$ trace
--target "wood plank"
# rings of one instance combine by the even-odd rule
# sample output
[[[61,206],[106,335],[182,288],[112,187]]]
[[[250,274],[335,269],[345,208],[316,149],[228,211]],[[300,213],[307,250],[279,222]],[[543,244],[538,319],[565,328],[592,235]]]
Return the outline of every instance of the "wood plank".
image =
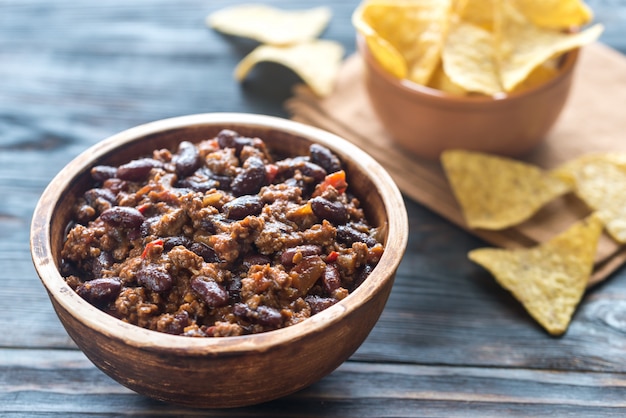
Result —
[[[180,407],[147,399],[128,390],[107,377],[92,365],[80,352],[73,350],[20,350],[0,349],[0,405],[10,405],[10,409],[0,406],[2,413],[26,413],[51,414],[74,413],[120,415],[166,415],[249,416],[266,412],[276,416],[357,416],[361,417],[398,415],[407,416],[471,416],[479,411],[481,416],[526,415],[547,411],[561,415],[592,413],[593,416],[617,416],[618,408],[626,407],[626,375],[613,373],[559,373],[520,369],[481,368],[372,364],[352,361],[346,363],[330,375],[308,388],[291,396],[258,406],[228,410],[203,411]]]

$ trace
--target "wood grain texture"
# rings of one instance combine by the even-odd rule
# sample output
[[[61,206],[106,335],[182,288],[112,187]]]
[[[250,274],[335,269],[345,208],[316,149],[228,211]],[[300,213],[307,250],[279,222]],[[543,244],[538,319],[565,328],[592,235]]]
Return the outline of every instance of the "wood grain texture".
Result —
[[[202,411],[159,403],[134,394],[105,376],[78,351],[59,322],[33,269],[28,246],[29,224],[37,200],[52,177],[76,155],[107,136],[145,122],[178,115],[218,111],[239,111],[287,117],[282,104],[299,78],[283,68],[272,64],[260,64],[241,86],[232,79],[233,67],[255,44],[213,32],[203,25],[206,14],[234,3],[227,1],[108,0],[101,2],[70,0],[0,0],[0,312],[0,416],[242,416],[362,416],[623,416],[626,411],[626,273],[623,269],[585,296],[565,337],[552,339],[523,311],[519,304],[484,271],[467,260],[466,252],[484,244],[407,198],[411,237],[386,309],[372,333],[351,359],[329,376],[302,392],[268,404],[236,410]],[[601,40],[626,54],[626,2],[619,0],[589,0],[597,19],[607,27]],[[349,20],[358,0],[328,1],[334,16],[322,37],[340,41],[349,53],[354,51],[354,32]],[[283,8],[300,8],[323,4],[311,1],[273,0],[266,2]]]

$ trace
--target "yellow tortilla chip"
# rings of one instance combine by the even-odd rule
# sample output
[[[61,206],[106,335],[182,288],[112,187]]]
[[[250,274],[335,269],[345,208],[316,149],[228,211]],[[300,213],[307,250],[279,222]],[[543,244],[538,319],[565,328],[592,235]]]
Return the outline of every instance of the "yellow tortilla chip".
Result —
[[[593,14],[590,8],[581,0],[512,0],[516,7],[522,13],[535,25],[555,29],[566,29],[574,27],[580,27],[590,22],[593,18]]]
[[[526,91],[539,86],[545,83],[549,80],[555,77],[558,73],[558,65],[555,59],[552,59],[538,66],[521,82],[512,90],[513,93]]]
[[[474,250],[469,253],[469,258],[489,270],[503,287],[508,290],[520,301],[531,316],[552,335],[561,335],[567,330],[573,314],[583,295],[593,268],[593,262],[599,237],[602,231],[602,223],[593,215],[577,223],[561,234],[545,243],[533,248],[511,250],[488,248]]]
[[[591,209],[595,210],[598,217],[604,224],[611,237],[620,243],[626,243],[626,154],[608,154],[594,154],[586,155],[563,165],[555,170],[554,174],[567,181],[571,181],[575,186],[575,192]]]
[[[366,0],[354,12],[352,21],[356,29],[365,36],[372,53],[377,60],[385,68],[391,69],[391,73],[399,78],[405,78],[420,84],[426,84],[437,66],[445,38],[451,14],[452,0]]]
[[[316,94],[322,97],[327,95],[333,90],[340,65],[344,52],[343,47],[338,42],[326,40],[316,40],[284,47],[268,45],[261,45],[241,60],[235,69],[235,78],[239,81],[244,80],[254,66],[260,62],[273,62],[286,66],[295,72],[312,90]]]
[[[511,91],[520,83],[537,67],[551,58],[568,51],[596,41],[603,31],[603,25],[597,24],[581,32],[571,33],[537,27],[531,22],[509,2],[505,1],[502,5],[501,12],[498,16],[496,39],[496,55],[500,79],[505,92]]]
[[[507,158],[483,153],[460,150],[447,150],[442,153],[441,161],[453,192],[462,209],[466,221],[469,227],[497,230],[506,228],[520,223],[528,219],[549,201],[568,192],[572,188],[569,183],[533,165]]]
[[[274,45],[288,45],[308,41],[318,37],[326,27],[331,17],[331,10],[327,7],[320,7],[304,10],[283,10],[260,4],[243,4],[225,8],[212,13],[206,18],[206,22],[209,27],[226,34],[254,39],[262,43]]]
[[[494,14],[497,4],[502,0],[462,0],[457,3],[455,12],[459,15],[459,17],[463,22],[472,24],[488,31],[492,31],[494,22]]]
[[[451,26],[447,41],[444,46],[442,56],[443,70],[452,82],[467,91],[493,95],[502,91],[498,71],[494,57],[495,52],[492,33],[475,25],[459,21]]]
[[[440,63],[434,72],[427,86],[440,91],[451,94],[462,96],[467,94],[468,92],[464,89],[453,82],[448,76],[443,69],[442,63]]]

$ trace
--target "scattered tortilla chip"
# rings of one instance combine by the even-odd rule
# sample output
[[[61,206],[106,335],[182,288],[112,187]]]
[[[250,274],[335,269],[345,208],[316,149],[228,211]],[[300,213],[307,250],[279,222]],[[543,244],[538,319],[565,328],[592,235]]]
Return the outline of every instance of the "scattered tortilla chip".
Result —
[[[511,91],[520,83],[537,67],[548,60],[562,53],[596,41],[603,32],[603,27],[600,23],[578,33],[570,33],[537,27],[531,22],[509,2],[505,1],[502,5],[502,13],[498,15],[501,20],[496,26],[499,32],[497,33],[496,54],[499,74],[504,91]]]
[[[426,84],[437,66],[445,39],[451,14],[452,0],[424,0],[414,1],[378,0],[370,0],[361,4],[353,13],[352,21],[357,30],[364,35],[372,53],[380,64],[398,78],[405,78],[420,84]]]
[[[328,95],[333,89],[344,52],[343,47],[338,42],[326,40],[315,40],[307,42],[284,47],[268,45],[261,45],[245,56],[235,69],[235,78],[239,81],[244,80],[254,66],[260,62],[273,62],[286,66],[295,72],[312,90],[316,94],[321,97]]]
[[[243,4],[222,9],[210,14],[206,19],[207,25],[216,30],[226,34],[254,39],[262,43],[273,45],[288,45],[308,41],[318,37],[326,27],[331,17],[331,10],[327,7],[320,7],[304,10],[283,10],[260,4]]]
[[[597,215],[602,221],[611,237],[620,243],[626,243],[626,155],[618,153],[603,153],[586,155],[563,165],[554,170],[554,174],[566,181],[574,182],[575,192],[591,209],[595,210]]]
[[[595,216],[591,216],[577,223],[555,238],[534,248],[511,250],[488,248],[474,250],[469,253],[469,258],[489,270],[503,287],[508,290],[520,301],[531,316],[552,335],[561,335],[567,330],[573,314],[583,295],[593,268],[593,262],[599,237],[602,231],[602,224]]]
[[[472,228],[501,229],[518,224],[528,219],[547,203],[557,197],[571,191],[571,184],[533,165],[507,158],[483,153],[460,150],[447,150],[442,153],[441,161],[453,192],[462,209],[467,225]]]
[[[576,27],[580,27],[590,22],[593,18],[593,14],[590,8],[581,0],[513,0],[516,7],[535,25],[549,28],[558,29]]]
[[[443,49],[442,58],[444,71],[453,83],[460,86],[466,91],[482,93],[488,95],[494,95],[502,91],[498,70],[496,63],[493,59],[494,55],[494,45],[491,32],[469,23],[460,22],[452,25],[446,44]]]

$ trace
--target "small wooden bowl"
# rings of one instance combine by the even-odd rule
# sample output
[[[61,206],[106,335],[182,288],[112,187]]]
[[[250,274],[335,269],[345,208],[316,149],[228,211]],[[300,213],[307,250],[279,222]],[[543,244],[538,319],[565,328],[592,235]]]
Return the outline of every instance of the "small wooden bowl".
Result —
[[[31,249],[33,262],[58,316],[70,336],[93,363],[111,377],[134,391],[154,398],[188,406],[210,408],[243,406],[267,401],[298,391],[327,375],[353,354],[366,338],[381,314],[393,284],[395,273],[407,245],[408,233],[407,215],[401,194],[385,170],[362,150],[333,134],[295,122],[267,116],[228,113],[185,116],[153,122],[124,131],[95,145],[68,164],[52,181],[43,194],[34,213],[31,229]],[[67,284],[59,272],[60,254],[74,199],[87,189],[90,182],[90,167],[100,164],[119,164],[150,153],[155,148],[175,149],[181,140],[197,141],[213,137],[223,128],[233,129],[246,136],[257,136],[265,140],[270,149],[284,154],[299,155],[306,153],[310,144],[316,141],[338,154],[346,169],[350,189],[360,200],[370,222],[376,226],[387,225],[384,254],[377,266],[361,286],[339,303],[298,324],[279,330],[248,336],[216,338],[193,338],[164,334],[125,323],[101,311],[78,296]]]
[[[357,46],[365,66],[364,79],[366,90],[373,108],[380,121],[395,142],[415,155],[429,159],[437,159],[443,150],[457,148],[492,153],[513,157],[519,157],[529,152],[545,139],[547,134],[557,120],[568,98],[579,51],[574,49],[563,57],[557,75],[543,84],[527,90],[497,97],[478,96],[466,97],[451,94],[404,80],[399,80],[383,69],[370,52],[363,37],[357,34]]]

